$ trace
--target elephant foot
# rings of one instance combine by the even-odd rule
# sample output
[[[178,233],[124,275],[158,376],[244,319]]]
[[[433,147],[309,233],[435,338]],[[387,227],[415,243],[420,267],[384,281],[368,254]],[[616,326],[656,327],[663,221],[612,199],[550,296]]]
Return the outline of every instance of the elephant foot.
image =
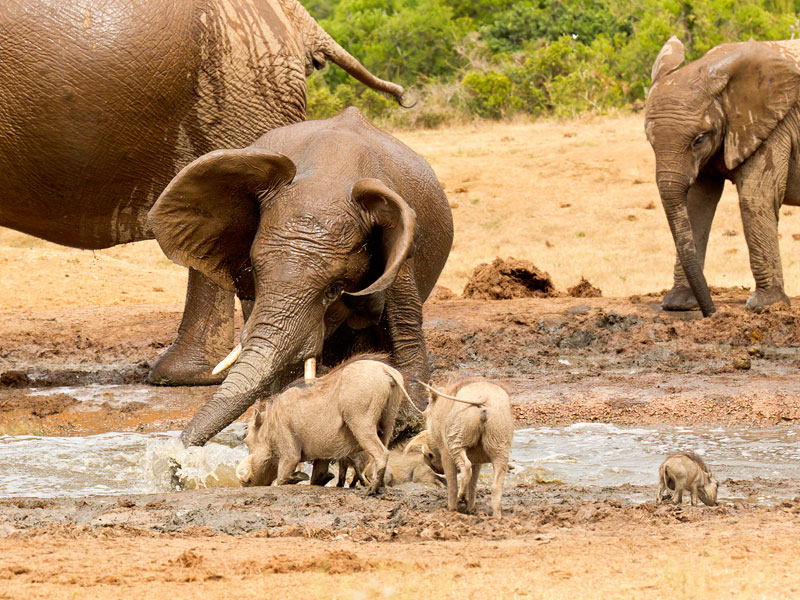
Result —
[[[665,295],[662,301],[662,309],[668,311],[680,311],[699,310],[699,305],[691,289],[687,286],[677,286],[668,291]]]
[[[151,366],[147,381],[155,385],[178,386],[195,386],[219,384],[225,379],[225,372],[215,375],[211,373],[216,364],[223,359],[224,355],[220,356],[218,361],[213,364],[206,360],[193,355],[180,345],[176,343],[159,356]]]
[[[757,288],[755,292],[749,297],[746,303],[746,307],[752,312],[759,313],[769,306],[783,301],[788,306],[792,303],[781,287],[775,286],[767,288]]]

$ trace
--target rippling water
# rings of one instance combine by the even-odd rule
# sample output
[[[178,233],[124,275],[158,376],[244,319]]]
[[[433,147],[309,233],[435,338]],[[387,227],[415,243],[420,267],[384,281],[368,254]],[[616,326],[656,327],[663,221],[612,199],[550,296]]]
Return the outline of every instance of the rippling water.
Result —
[[[702,455],[719,479],[800,478],[800,430],[796,427],[753,428],[625,427],[594,423],[557,427],[540,427],[516,431],[511,461],[515,468],[507,480],[510,485],[524,481],[559,481],[578,485],[615,486],[627,483],[638,485],[655,485],[658,465],[670,450],[693,450]],[[177,432],[158,434],[116,433],[79,437],[0,436],[0,497],[45,497],[164,492],[174,489],[177,480],[188,488],[236,486],[235,466],[248,454],[243,442],[244,424],[235,424],[202,448],[183,448]]]
[[[767,428],[733,427],[729,428],[660,426],[648,427],[622,427],[601,423],[585,423],[562,427],[541,427],[516,431],[511,460],[517,467],[511,479],[556,480],[571,484],[610,486],[625,484],[648,485],[656,483],[658,467],[668,452],[678,450],[698,452],[718,478],[749,479],[757,477],[772,479],[800,477],[800,430],[796,427],[773,427]]]

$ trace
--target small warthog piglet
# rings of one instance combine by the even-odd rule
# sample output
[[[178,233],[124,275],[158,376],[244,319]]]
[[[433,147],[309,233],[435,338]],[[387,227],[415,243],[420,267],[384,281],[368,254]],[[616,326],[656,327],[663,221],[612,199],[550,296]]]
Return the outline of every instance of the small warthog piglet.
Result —
[[[664,490],[672,490],[672,496],[674,503],[681,504],[684,490],[689,490],[691,495],[691,504],[696,506],[698,497],[705,504],[709,506],[716,506],[717,498],[718,482],[704,462],[699,456],[692,452],[674,452],[669,454],[659,468],[659,489],[657,499],[657,504],[662,503]]]

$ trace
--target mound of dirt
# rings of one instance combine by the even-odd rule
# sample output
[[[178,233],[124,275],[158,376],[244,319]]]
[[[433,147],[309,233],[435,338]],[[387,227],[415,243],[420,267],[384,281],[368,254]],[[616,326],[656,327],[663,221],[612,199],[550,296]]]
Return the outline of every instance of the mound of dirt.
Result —
[[[593,285],[583,277],[582,277],[580,282],[567,290],[567,294],[571,297],[581,298],[600,297],[602,296],[602,291]]]
[[[548,273],[539,270],[532,262],[511,257],[504,259],[498,257],[491,264],[481,263],[474,270],[464,289],[462,297],[483,300],[490,300],[537,297],[551,297],[559,296]]]

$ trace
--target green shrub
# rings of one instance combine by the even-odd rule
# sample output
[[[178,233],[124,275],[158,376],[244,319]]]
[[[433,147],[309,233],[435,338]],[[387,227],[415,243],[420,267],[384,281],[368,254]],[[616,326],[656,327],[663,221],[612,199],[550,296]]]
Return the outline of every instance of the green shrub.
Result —
[[[466,74],[462,80],[462,84],[468,95],[468,106],[478,115],[485,118],[497,119],[510,114],[515,106],[519,106],[519,100],[511,95],[512,84],[510,80],[504,73],[493,71],[483,73],[472,71]]]

